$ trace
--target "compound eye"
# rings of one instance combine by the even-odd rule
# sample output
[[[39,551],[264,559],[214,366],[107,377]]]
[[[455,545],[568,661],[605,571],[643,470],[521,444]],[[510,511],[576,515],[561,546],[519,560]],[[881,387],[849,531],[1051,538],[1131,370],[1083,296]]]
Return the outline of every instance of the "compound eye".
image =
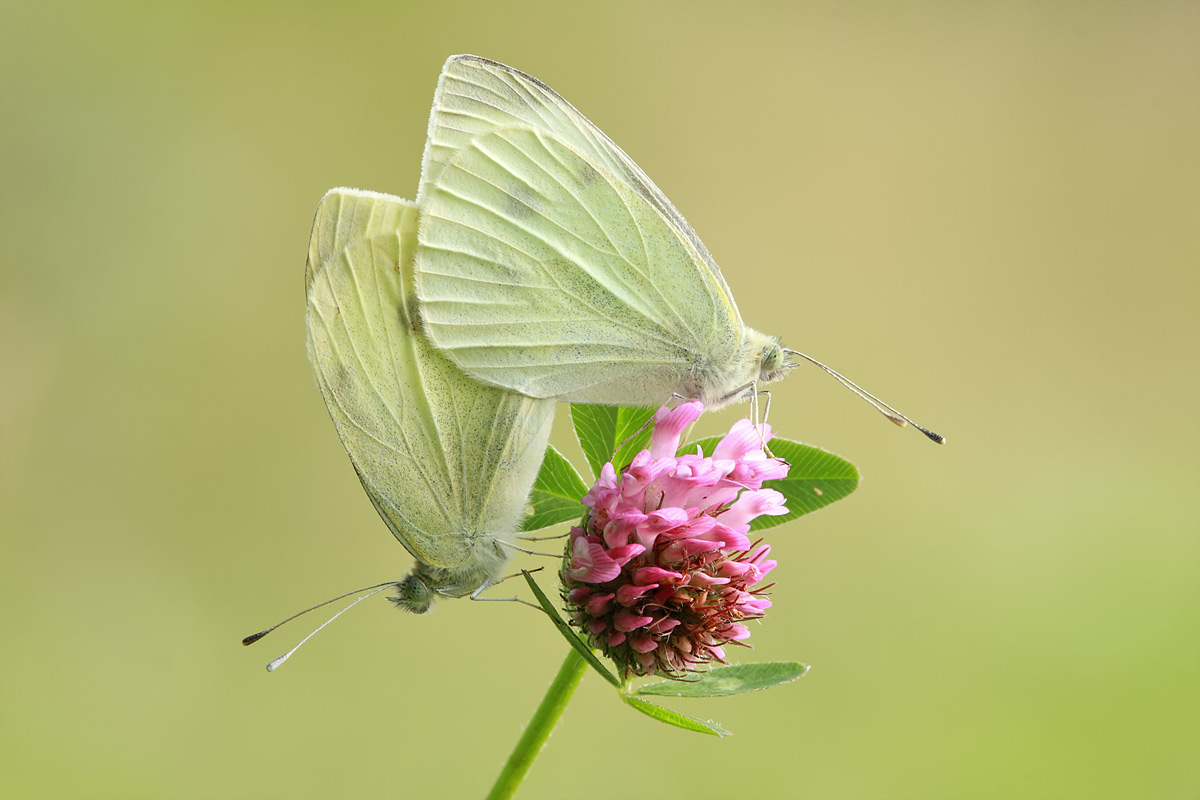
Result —
[[[783,364],[783,353],[782,349],[777,343],[768,348],[764,352],[763,359],[760,367],[761,379],[766,380],[771,380],[772,376],[782,368]]]
[[[420,614],[424,613],[430,609],[433,603],[433,594],[429,587],[416,575],[410,575],[397,585],[397,596],[389,598],[399,607],[410,612]]]

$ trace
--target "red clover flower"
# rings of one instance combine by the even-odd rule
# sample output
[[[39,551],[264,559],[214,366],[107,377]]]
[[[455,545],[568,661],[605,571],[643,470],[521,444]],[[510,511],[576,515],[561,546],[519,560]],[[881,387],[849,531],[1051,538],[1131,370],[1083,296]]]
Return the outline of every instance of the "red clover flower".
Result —
[[[639,452],[618,477],[610,461],[582,502],[589,510],[584,529],[572,527],[562,579],[569,615],[591,646],[601,650],[628,674],[645,675],[659,673],[680,676],[714,660],[725,663],[725,644],[742,644],[751,634],[742,621],[761,618],[771,603],[759,585],[777,562],[767,558],[770,547],[748,540],[749,522],[757,516],[787,514],[782,493],[761,487],[764,481],[786,477],[789,464],[764,453],[763,446],[773,435],[769,426],[738,420],[716,446],[711,458],[698,453],[675,456],[683,431],[702,414],[703,404],[694,401],[656,411],[649,449]]]

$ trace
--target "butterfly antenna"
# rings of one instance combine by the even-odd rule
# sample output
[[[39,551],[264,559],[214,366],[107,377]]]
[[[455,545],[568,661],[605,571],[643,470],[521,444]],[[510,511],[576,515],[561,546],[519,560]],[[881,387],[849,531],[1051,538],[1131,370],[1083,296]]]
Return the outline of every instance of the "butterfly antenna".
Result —
[[[279,627],[305,614],[354,594],[390,586],[396,585],[398,581],[390,581],[350,591],[320,603],[290,616],[267,629],[243,638],[242,643],[245,647],[258,641]]]
[[[842,375],[826,365],[807,355],[794,350],[784,349],[785,354],[797,356],[815,365],[829,374],[897,425],[901,427],[910,424],[921,432],[929,439],[939,444],[945,444],[945,437],[926,428],[917,423],[869,393]],[[793,364],[787,366],[797,366]]]
[[[354,601],[338,612],[311,632],[295,646],[285,654],[271,661],[266,667],[267,671],[272,672],[285,662],[304,644],[316,634],[343,614],[361,602],[395,585],[395,581],[380,585],[372,591]]]

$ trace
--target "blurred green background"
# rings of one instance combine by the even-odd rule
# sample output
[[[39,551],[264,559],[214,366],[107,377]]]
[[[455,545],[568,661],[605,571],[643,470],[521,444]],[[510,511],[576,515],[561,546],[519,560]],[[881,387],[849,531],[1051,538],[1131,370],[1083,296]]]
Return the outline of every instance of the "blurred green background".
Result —
[[[822,445],[857,462],[866,480],[851,499],[769,534],[780,564],[774,608],[745,659],[799,659],[814,666],[804,681],[765,694],[669,704],[736,732],[722,741],[663,727],[625,708],[590,675],[523,788],[522,798],[655,797],[665,792],[823,798],[1195,797],[1200,790],[1200,542],[1197,535],[1200,427],[1200,7],[1195,3],[427,3],[377,4],[6,4],[0,15],[0,497],[4,657],[0,661],[0,795],[15,797],[471,797],[485,792],[557,667],[565,646],[544,619],[516,605],[447,602],[426,618],[401,616],[382,600],[355,609],[273,676],[262,667],[312,627],[304,622],[248,650],[237,639],[317,600],[407,572],[410,562],[363,495],[313,382],[304,349],[303,268],[312,214],[324,190],[341,184],[413,196],[435,78],[447,54],[473,51],[531,72],[561,92],[630,153],[682,210],[723,266],[747,322],[827,362],[950,439],[942,449],[894,428],[816,369],[800,369],[775,390],[770,419],[784,435]],[[705,418],[699,434],[720,433],[741,409]],[[560,413],[555,441],[570,442]]]

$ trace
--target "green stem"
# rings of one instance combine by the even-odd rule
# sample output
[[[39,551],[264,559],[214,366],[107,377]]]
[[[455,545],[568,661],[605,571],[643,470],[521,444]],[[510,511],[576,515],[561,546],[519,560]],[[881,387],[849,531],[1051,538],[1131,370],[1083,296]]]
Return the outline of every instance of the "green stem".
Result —
[[[488,800],[505,800],[512,797],[543,747],[579,683],[587,668],[586,662],[575,650],[571,649],[541,702],[488,795]]]

